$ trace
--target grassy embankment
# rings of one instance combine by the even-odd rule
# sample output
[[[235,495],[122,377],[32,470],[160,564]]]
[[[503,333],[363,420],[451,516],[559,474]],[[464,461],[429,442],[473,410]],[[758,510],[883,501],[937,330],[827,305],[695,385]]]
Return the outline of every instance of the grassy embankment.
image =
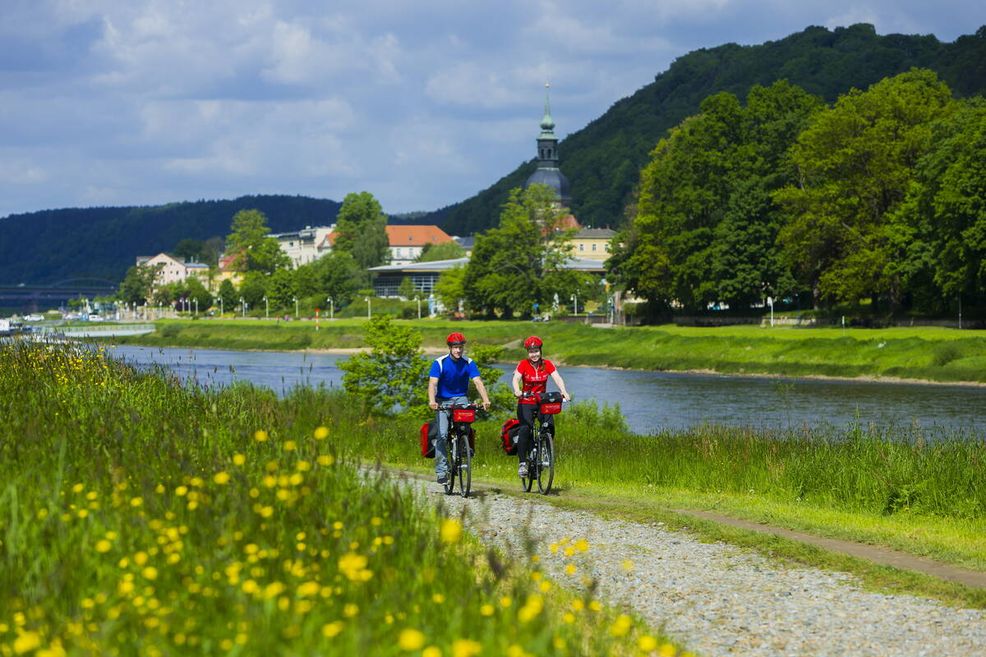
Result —
[[[4,482],[0,495],[0,655],[221,655],[339,654],[410,655],[651,654],[663,646],[638,621],[602,608],[596,600],[576,597],[541,577],[535,561],[514,567],[504,563],[461,530],[458,519],[441,517],[418,497],[377,472],[361,477],[342,426],[328,421],[345,413],[345,400],[322,391],[301,390],[281,401],[268,391],[241,386],[214,392],[184,388],[160,375],[138,374],[92,353],[58,346],[0,344],[0,396],[5,436],[0,446]]]
[[[699,528],[706,536],[749,545],[802,562],[854,571],[876,588],[924,593],[961,604],[986,606],[986,593],[835,556],[788,541],[762,537],[695,519],[682,520],[672,509],[709,510],[824,536],[887,546],[975,570],[986,570],[986,451],[986,442],[960,439],[924,444],[850,430],[845,434],[780,434],[709,427],[651,437],[630,436],[614,411],[603,422],[592,412],[578,411],[561,416],[559,431],[560,460],[558,482],[562,494],[552,501],[633,517]],[[747,327],[716,329],[665,327],[611,331],[571,325],[538,325],[536,330],[547,339],[551,355],[572,363],[695,368],[797,374],[891,375],[943,380],[981,380],[984,372],[972,366],[984,358],[986,339],[975,334],[938,329],[836,330],[763,329]],[[415,452],[416,427],[409,421],[377,420],[368,432],[358,417],[337,416],[345,434],[360,438],[349,445],[358,453],[406,468],[427,468]],[[169,340],[215,347],[234,334],[238,345],[274,348],[271,330],[260,327],[211,327],[186,322],[173,329]],[[522,324],[421,322],[426,346],[437,347],[450,327],[462,328],[477,343],[509,344],[530,327]],[[509,491],[515,489],[514,461],[497,452],[497,425],[481,425],[477,474]],[[361,324],[350,320],[322,333],[313,347],[353,346],[359,339]],[[300,334],[308,327],[290,327]]]
[[[724,373],[762,374],[792,376],[887,377],[944,382],[986,382],[986,336],[979,332],[932,328],[855,329],[816,329],[741,327],[704,328],[668,326],[606,329],[559,323],[536,324],[516,322],[452,322],[437,320],[405,320],[421,332],[426,348],[441,349],[446,334],[452,330],[463,330],[474,343],[512,346],[505,356],[510,359],[523,357],[518,342],[532,332],[546,339],[546,356],[567,364],[662,370],[711,370]],[[350,319],[322,322],[317,332],[313,322],[281,322],[258,320],[159,321],[157,331],[151,335],[115,339],[121,343],[236,349],[266,349],[275,350],[353,348],[362,346],[362,320]]]
[[[903,442],[853,429],[844,434],[784,434],[705,427],[686,432],[643,437],[630,434],[616,408],[599,411],[592,405],[576,405],[558,417],[558,464],[555,482],[558,493],[547,498],[554,503],[599,511],[625,518],[696,528],[705,536],[751,546],[793,561],[854,572],[876,589],[929,595],[957,604],[986,608],[986,592],[834,555],[794,542],[758,535],[679,515],[672,510],[715,510],[727,515],[787,527],[822,536],[886,546],[977,571],[986,571],[986,441],[955,439],[928,444]],[[431,462],[421,459],[416,450],[417,425],[413,420],[377,418],[367,424],[356,406],[341,404],[333,419],[353,452],[406,469],[430,470]],[[477,455],[473,470],[478,482],[508,491],[519,491],[515,460],[500,452],[497,422],[478,423]]]

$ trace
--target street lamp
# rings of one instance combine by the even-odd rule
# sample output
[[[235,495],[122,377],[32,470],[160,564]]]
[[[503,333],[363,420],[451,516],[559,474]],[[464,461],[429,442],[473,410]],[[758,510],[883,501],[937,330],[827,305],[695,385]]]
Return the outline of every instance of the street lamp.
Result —
[[[772,297],[768,295],[767,299],[767,303],[770,309],[770,326],[773,327],[774,325],[774,311],[773,313],[774,305],[774,301]]]
[[[223,299],[221,295],[220,297],[218,297],[220,308],[220,316],[221,318],[224,312],[223,305]]]
[[[369,297],[365,297],[365,301],[367,302],[367,320],[371,319],[371,298]]]
[[[578,314],[578,300],[577,293],[571,296],[571,300],[573,301],[574,307],[574,313],[573,313],[576,317]]]
[[[262,298],[265,304],[265,318],[269,320],[269,305],[268,298],[266,295]]]
[[[334,318],[334,303],[332,297],[327,297],[327,300],[330,305],[330,320]]]
[[[197,297],[193,298],[194,308],[194,316],[197,317],[198,311],[198,301]]]
[[[239,302],[240,300],[242,317],[245,318],[246,304],[244,297],[240,297]]]
[[[417,314],[419,321],[421,318],[421,301],[420,297],[416,297],[417,305]]]
[[[292,297],[293,300],[296,308],[296,320],[297,320],[299,316],[298,301],[297,297]]]

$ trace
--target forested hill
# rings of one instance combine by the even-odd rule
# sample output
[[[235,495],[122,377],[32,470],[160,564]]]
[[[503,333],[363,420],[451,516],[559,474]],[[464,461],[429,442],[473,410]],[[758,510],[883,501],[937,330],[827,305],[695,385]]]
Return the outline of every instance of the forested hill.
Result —
[[[560,142],[561,169],[571,182],[573,211],[583,224],[600,227],[619,224],[649,153],[667,130],[698,111],[701,101],[714,93],[726,91],[743,98],[754,84],[768,85],[783,78],[830,102],[853,87],[863,89],[886,77],[917,67],[933,69],[959,97],[981,94],[986,87],[986,27],[980,27],[974,35],[961,37],[953,43],[942,43],[933,36],[877,35],[871,25],[860,24],[845,28],[812,27],[783,39],[754,46],[727,45],[698,50],[679,58],[652,83],[614,104],[605,114]],[[536,165],[533,158],[474,197],[429,214],[423,221],[436,223],[452,234],[469,234],[495,225],[509,189],[522,185]],[[533,154],[536,125],[531,124],[531,150]]]
[[[297,196],[243,196],[234,200],[184,202],[152,207],[119,207],[53,210],[7,216],[0,220],[0,284],[51,284],[67,279],[95,277],[119,282],[138,255],[151,255],[172,249],[183,239],[207,240],[212,237],[224,237],[229,233],[233,214],[242,209],[256,208],[266,213],[271,232],[285,232],[311,225],[326,225],[334,222],[340,203],[334,201]]]

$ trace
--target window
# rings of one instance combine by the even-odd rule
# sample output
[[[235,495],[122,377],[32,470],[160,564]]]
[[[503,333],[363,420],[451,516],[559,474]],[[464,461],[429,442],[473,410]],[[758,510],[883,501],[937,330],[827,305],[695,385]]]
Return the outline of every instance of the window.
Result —
[[[584,251],[584,244],[580,243],[579,246],[579,251],[582,252]]]
[[[597,244],[593,243],[592,246],[591,250],[594,252],[597,251]]]

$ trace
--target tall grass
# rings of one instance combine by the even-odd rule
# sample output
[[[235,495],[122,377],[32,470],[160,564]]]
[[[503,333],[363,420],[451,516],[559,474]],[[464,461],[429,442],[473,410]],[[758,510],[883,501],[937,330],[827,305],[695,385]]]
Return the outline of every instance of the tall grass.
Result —
[[[158,374],[141,374],[87,350],[41,345],[0,345],[0,412],[4,419],[0,458],[4,474],[0,496],[0,655],[213,655],[323,655],[636,654],[638,638],[653,648],[656,641],[593,602],[572,612],[570,596],[521,567],[510,567],[462,532],[458,519],[441,517],[415,494],[372,469],[357,469],[346,428],[357,425],[363,433],[375,426],[348,415],[346,399],[321,391],[299,390],[282,402],[271,392],[242,385],[212,392],[183,386]]]

